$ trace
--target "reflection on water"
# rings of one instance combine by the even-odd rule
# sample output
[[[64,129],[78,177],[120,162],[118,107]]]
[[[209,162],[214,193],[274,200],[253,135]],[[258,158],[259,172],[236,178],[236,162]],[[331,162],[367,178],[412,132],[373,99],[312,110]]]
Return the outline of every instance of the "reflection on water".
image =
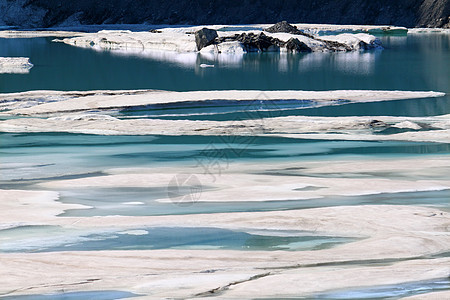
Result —
[[[51,42],[52,38],[16,39],[0,39],[0,56],[18,56],[29,57],[35,66],[28,75],[0,74],[0,92],[53,89],[58,90],[125,89],[161,89],[183,91],[191,90],[244,89],[274,90],[285,89],[318,90],[343,89],[428,90],[450,92],[448,81],[450,69],[444,62],[450,62],[449,40],[446,35],[411,35],[406,37],[402,36],[386,36],[382,37],[385,50],[377,51],[346,53],[301,53],[297,54],[279,53],[252,53],[241,55],[206,54],[147,51],[143,52],[139,50],[129,55],[119,51],[97,51]],[[441,109],[450,112],[449,97]],[[214,68],[200,68],[201,64],[214,65]]]
[[[319,53],[291,54],[293,53],[278,53],[250,54],[208,53],[183,53],[164,51],[132,49],[125,50],[108,50],[112,55],[125,56],[132,56],[176,65],[177,67],[194,69],[196,73],[201,72],[201,65],[205,64],[223,68],[239,68],[244,66],[253,65],[255,66],[261,62],[258,56],[270,56],[270,63],[276,68],[278,72],[307,72],[313,69],[321,69],[329,67],[343,73],[356,74],[364,74],[369,75],[374,72],[375,61],[381,50],[366,52]],[[97,50],[103,52],[105,50]]]

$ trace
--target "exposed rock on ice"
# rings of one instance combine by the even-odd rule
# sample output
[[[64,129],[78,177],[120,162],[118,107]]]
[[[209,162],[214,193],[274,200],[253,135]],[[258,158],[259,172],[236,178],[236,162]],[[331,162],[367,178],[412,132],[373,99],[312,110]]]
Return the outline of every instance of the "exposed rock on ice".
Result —
[[[311,35],[309,35],[304,33],[297,28],[297,27],[290,24],[285,21],[281,21],[268,28],[264,29],[266,32],[273,33],[287,33],[303,35],[307,36],[311,38],[315,38]]]
[[[280,28],[263,32],[262,30],[251,26],[246,30],[226,31],[220,31],[220,26],[209,26],[209,28],[190,27],[178,28],[165,28],[157,31],[145,32],[133,32],[125,30],[106,30],[95,33],[86,33],[76,37],[63,39],[64,43],[76,46],[98,49],[130,49],[153,50],[166,50],[182,52],[194,52],[199,50],[226,53],[241,52],[243,48],[245,52],[256,51],[278,51],[286,48],[286,44],[291,39],[289,50],[326,51],[349,51],[375,49],[381,47],[381,43],[376,37],[362,33],[354,35],[348,33],[344,35],[321,37],[316,37],[294,29],[288,30],[286,26],[294,27],[288,24]],[[235,43],[233,47],[225,46],[220,45],[231,42]],[[294,45],[303,45],[300,47],[294,47],[292,38],[297,39]]]
[[[334,42],[340,44],[334,44],[336,51],[346,51],[365,50],[382,48],[381,41],[375,37],[371,35],[362,33],[356,34],[342,34],[334,36],[322,36],[320,39],[326,43]],[[329,48],[333,49],[331,45],[328,45]]]
[[[29,73],[30,69],[34,66],[33,65],[30,61],[29,58],[23,57],[0,57],[0,74],[3,73],[11,73],[24,74]]]
[[[296,38],[291,38],[285,43],[286,50],[293,52],[310,52],[312,51],[310,47],[308,47],[305,43],[300,41]]]
[[[200,51],[201,49],[214,43],[214,41],[218,36],[217,31],[213,29],[203,28],[200,30],[195,32],[195,41],[197,46],[197,50]]]

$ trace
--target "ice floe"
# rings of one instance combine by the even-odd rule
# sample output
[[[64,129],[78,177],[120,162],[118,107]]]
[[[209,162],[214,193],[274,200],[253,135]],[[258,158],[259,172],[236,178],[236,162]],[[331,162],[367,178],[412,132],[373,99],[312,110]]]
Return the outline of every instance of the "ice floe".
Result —
[[[219,28],[217,32],[218,36],[218,42],[201,50],[205,52],[228,53],[241,53],[251,51],[244,40],[251,37],[252,41],[248,40],[250,46],[253,40],[257,42],[260,40],[268,41],[272,38],[273,47],[258,48],[254,50],[273,51],[278,51],[287,46],[283,45],[291,39],[296,39],[302,43],[310,51],[350,51],[380,48],[381,44],[380,40],[373,36],[365,33],[353,34],[349,33],[332,36],[327,36],[317,37],[310,35],[303,35],[287,33],[268,33],[257,28],[251,27],[247,30],[226,31],[220,31],[220,26],[207,26],[212,29]],[[127,30],[103,30],[96,33],[86,33],[73,37],[60,40],[64,43],[75,46],[107,50],[116,50],[118,49],[135,51],[138,49],[143,51],[148,50],[160,50],[182,52],[195,52],[199,50],[196,43],[195,36],[195,32],[203,27],[197,27],[171,28],[164,28],[157,31],[138,32],[134,32]]]
[[[363,25],[344,25],[322,24],[305,24],[301,23],[299,24],[294,24],[297,28],[305,32],[312,34],[318,34],[343,33],[341,32],[354,33],[363,32],[373,34],[401,34],[399,35],[407,34],[408,30],[406,27],[394,26]]]
[[[210,189],[204,190],[194,202],[235,202],[282,201],[316,199],[327,197],[372,195],[386,193],[399,193],[425,191],[436,191],[450,189],[450,180],[410,180],[375,178],[360,178],[356,175],[348,178],[323,178],[310,177],[305,175],[301,177],[287,174],[281,178],[276,175],[254,175],[242,173],[225,173],[217,175],[204,174],[204,169],[192,170],[200,184]],[[103,188],[114,187],[156,187],[167,186],[178,173],[135,173],[125,173],[105,176],[47,182],[39,185],[46,188],[55,189],[69,188],[75,186],[79,188],[90,188],[99,187]],[[168,196],[156,201],[170,203],[175,200]]]
[[[16,109],[27,108],[42,104],[62,101],[90,96],[120,96],[136,94],[142,94],[154,92],[156,90],[128,90],[122,91],[118,90],[112,91],[98,91],[94,90],[92,91],[67,91],[69,92],[61,91],[31,91],[15,93],[4,93],[0,94],[0,111],[8,111]]]
[[[408,29],[408,34],[450,34],[450,28],[410,28],[412,29]]]
[[[210,227],[243,230],[306,230],[364,237],[359,241],[328,249],[311,251],[246,251],[244,256],[241,251],[229,250],[197,250],[107,251],[37,253],[14,253],[0,254],[3,272],[8,272],[7,285],[0,286],[0,293],[14,295],[24,291],[10,292],[30,287],[33,293],[47,293],[74,283],[85,282],[95,290],[121,289],[147,295],[151,298],[171,297],[188,298],[205,294],[218,287],[227,286],[227,298],[252,298],[256,289],[259,296],[271,297],[308,295],[345,287],[350,288],[415,281],[447,277],[449,258],[436,258],[424,257],[447,250],[449,235],[444,231],[449,219],[448,214],[435,209],[384,205],[378,206],[341,207],[256,213],[208,214],[159,217],[125,218],[117,216],[98,218],[55,218],[53,223],[72,228],[124,228],[128,231],[141,226],[177,226]],[[366,265],[375,262],[380,262],[379,266]],[[67,278],[67,268],[71,269],[71,276]],[[300,280],[309,284],[293,284]],[[39,277],[43,270],[48,275]],[[37,263],[40,267],[29,269]],[[96,278],[87,282],[86,278]],[[422,258],[413,260],[407,258]]]
[[[444,96],[444,93],[434,92],[363,90],[304,91],[298,90],[266,91],[250,90],[229,90],[207,91],[174,92],[160,91],[136,90],[138,91],[104,91],[82,92],[61,92],[61,101],[56,101],[58,96],[57,92],[40,91],[0,95],[0,102],[4,110],[10,110],[8,114],[21,114],[25,115],[88,111],[94,109],[112,109],[139,106],[161,104],[212,101],[216,100],[225,101],[259,101],[269,103],[276,100],[309,100],[330,105],[342,104],[350,102],[369,102],[438,97]],[[14,109],[22,104],[28,108]],[[47,97],[51,103],[45,103]]]
[[[440,97],[444,93],[432,92],[338,90],[334,91],[209,91],[175,92],[145,90],[137,91],[48,92],[44,91],[7,94],[0,95],[0,108],[5,116],[39,116],[39,118],[10,118],[0,122],[0,130],[4,132],[70,132],[109,135],[133,134],[138,135],[230,135],[239,136],[256,135],[279,136],[308,139],[375,140],[391,140],[449,142],[450,121],[448,115],[429,117],[330,117],[304,117],[300,116],[278,117],[254,117],[239,121],[210,121],[170,120],[140,117],[132,118],[121,118],[121,111],[126,108],[151,109],[151,105],[183,104],[188,106],[196,102],[215,101],[233,103],[237,101],[256,101],[261,104],[261,110],[276,111],[280,109],[276,101],[310,101],[318,106],[331,105],[338,105],[355,102],[387,101],[417,98]]]
[[[71,37],[83,34],[81,32],[65,31],[49,30],[41,31],[25,30],[27,31],[15,30],[3,30],[5,31],[0,31],[0,38],[26,38],[49,37],[57,37],[61,38],[66,37]]]
[[[0,74],[5,73],[27,74],[33,66],[33,64],[31,63],[29,58],[23,57],[0,57]]]
[[[39,224],[49,220],[61,213],[66,209],[87,208],[86,206],[75,204],[63,204],[55,200],[59,200],[59,195],[57,192],[49,191],[36,191],[14,190],[2,190],[0,192],[0,208],[0,228],[11,223],[20,225],[29,224]]]
[[[375,141],[385,141],[389,140],[435,142],[450,143],[450,115],[423,118],[393,117],[306,117],[298,116],[250,119],[238,121],[203,121],[181,120],[151,119],[120,119],[111,116],[92,114],[70,114],[46,119],[40,118],[16,118],[0,121],[0,132],[61,132],[84,133],[106,135],[200,135],[231,136],[277,136],[306,139],[360,140]],[[407,129],[405,132],[389,131],[389,128]]]

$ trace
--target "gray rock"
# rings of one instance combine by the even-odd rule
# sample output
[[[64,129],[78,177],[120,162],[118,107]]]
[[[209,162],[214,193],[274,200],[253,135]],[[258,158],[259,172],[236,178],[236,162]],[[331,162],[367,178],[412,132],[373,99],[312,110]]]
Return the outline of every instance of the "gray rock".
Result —
[[[203,28],[202,29],[196,32],[195,33],[195,39],[198,51],[202,50],[201,49],[214,43],[215,40],[218,36],[217,31],[213,29]]]
[[[338,51],[336,52],[343,51],[352,51],[352,49],[351,47],[347,45],[336,41],[332,41],[319,39],[317,38],[316,40],[323,42],[328,50],[333,51]],[[366,43],[363,44],[367,45]]]
[[[267,32],[272,33],[287,33],[299,35],[303,35],[311,38],[315,38],[313,36],[305,33],[299,30],[297,27],[290,24],[286,21],[281,21],[270,27],[264,30]]]
[[[49,27],[61,25],[67,20],[72,20],[74,15],[81,24],[163,24],[174,23],[186,25],[191,24],[262,24],[273,23],[279,20],[293,20],[304,23],[333,24],[392,25],[410,27],[450,27],[450,0],[347,0],[325,1],[310,0],[294,1],[284,1],[262,0],[233,2],[230,6],[230,1],[222,0],[209,1],[189,0],[147,0],[143,1],[129,0],[116,0],[112,1],[92,0],[63,1],[59,0],[0,0],[0,24],[25,28],[36,27]]]
[[[291,25],[286,21],[281,21],[270,27],[264,30],[270,33],[287,33],[296,34],[299,32],[300,32],[297,27]]]
[[[372,128],[385,128],[390,126],[386,123],[382,121],[378,120],[371,120],[368,124],[369,127]]]
[[[296,38],[291,38],[286,42],[285,46],[288,51],[295,52],[310,52],[312,51],[310,47],[309,47],[304,43],[300,41]]]
[[[267,51],[271,46],[277,47],[281,47],[279,46],[283,43],[279,40],[268,36],[263,33],[258,34],[250,33],[243,33],[236,38],[236,40],[242,43],[244,47],[248,52],[259,51]]]

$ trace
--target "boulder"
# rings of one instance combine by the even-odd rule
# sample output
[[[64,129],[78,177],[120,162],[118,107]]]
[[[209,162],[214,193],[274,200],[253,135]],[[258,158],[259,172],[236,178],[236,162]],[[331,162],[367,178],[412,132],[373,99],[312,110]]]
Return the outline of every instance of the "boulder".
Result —
[[[291,38],[286,42],[285,46],[288,51],[295,52],[310,52],[313,50],[309,47],[304,43],[300,41],[296,38]]]
[[[382,121],[378,120],[371,120],[368,124],[369,127],[372,128],[388,127],[390,126],[386,123]]]
[[[214,43],[215,40],[218,36],[217,31],[213,29],[203,28],[202,29],[195,32],[195,39],[197,47],[197,50],[201,51],[201,49]]]
[[[272,50],[268,48],[275,48],[279,48],[282,43],[280,40],[268,36],[263,33],[258,34],[250,33],[243,33],[236,37],[236,40],[242,43],[247,52],[260,51],[265,51]]]
[[[266,32],[273,33],[287,33],[306,36],[310,38],[314,38],[311,34],[307,34],[301,31],[296,27],[290,24],[286,21],[281,21],[270,27],[265,29]]]

